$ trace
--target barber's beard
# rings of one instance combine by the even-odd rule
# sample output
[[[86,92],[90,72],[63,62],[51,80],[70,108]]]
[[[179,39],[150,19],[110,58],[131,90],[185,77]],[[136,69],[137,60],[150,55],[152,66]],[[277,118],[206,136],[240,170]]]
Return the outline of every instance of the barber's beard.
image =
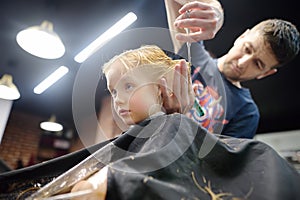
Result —
[[[232,82],[233,81],[235,82],[240,81],[240,73],[239,73],[236,71],[234,71],[233,66],[234,65],[229,62],[226,63],[224,63],[222,73],[226,78],[227,79]]]

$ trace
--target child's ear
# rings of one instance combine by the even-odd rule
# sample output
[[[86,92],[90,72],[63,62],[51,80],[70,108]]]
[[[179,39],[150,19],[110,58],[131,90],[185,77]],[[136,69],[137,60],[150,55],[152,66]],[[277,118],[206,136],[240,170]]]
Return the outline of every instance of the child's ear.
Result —
[[[158,95],[161,95],[162,93],[162,88],[161,87],[163,86],[159,85],[158,86]]]
[[[164,91],[164,87],[167,87],[164,85],[168,84],[166,82],[166,80],[164,77],[160,79],[157,85],[158,89],[158,95],[162,95],[162,94]]]
[[[160,97],[162,97],[162,87],[164,86],[158,85],[158,94],[156,94]]]

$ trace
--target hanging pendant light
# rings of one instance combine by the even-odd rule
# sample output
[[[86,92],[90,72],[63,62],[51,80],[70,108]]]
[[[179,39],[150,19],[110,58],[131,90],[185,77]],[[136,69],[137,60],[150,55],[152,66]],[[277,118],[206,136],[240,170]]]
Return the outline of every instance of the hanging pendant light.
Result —
[[[11,100],[15,100],[20,98],[20,94],[16,86],[14,85],[12,76],[8,74],[4,74],[0,80],[0,98],[2,99]]]
[[[63,126],[60,124],[56,122],[56,118],[55,115],[52,115],[48,121],[42,122],[40,124],[40,128],[44,130],[56,132],[63,130]]]
[[[51,22],[47,21],[43,21],[43,22],[40,26],[36,26],[30,27],[24,30],[19,32],[16,37],[17,42],[24,50],[33,55],[41,58],[50,59],[55,59],[59,58],[63,56],[65,52],[65,48],[64,45],[59,37],[53,30],[53,25]]]

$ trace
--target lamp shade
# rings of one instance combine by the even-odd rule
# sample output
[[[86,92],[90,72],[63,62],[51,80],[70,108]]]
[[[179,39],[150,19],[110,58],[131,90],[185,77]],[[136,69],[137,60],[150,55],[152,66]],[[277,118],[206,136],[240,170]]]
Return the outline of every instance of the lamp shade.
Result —
[[[40,128],[44,130],[49,131],[57,132],[63,130],[63,126],[60,124],[56,122],[56,118],[55,115],[52,115],[48,121],[42,122],[40,124]]]
[[[55,59],[59,58],[63,56],[65,52],[65,47],[59,36],[53,31],[53,25],[51,22],[47,21],[43,21],[43,23],[39,26],[33,26],[19,32],[16,37],[17,42],[21,48],[22,48],[29,53],[33,55],[41,58],[50,59]]]
[[[8,74],[4,74],[0,80],[0,98],[2,99],[11,100],[15,100],[20,98],[20,94],[16,86],[14,85],[12,76]]]

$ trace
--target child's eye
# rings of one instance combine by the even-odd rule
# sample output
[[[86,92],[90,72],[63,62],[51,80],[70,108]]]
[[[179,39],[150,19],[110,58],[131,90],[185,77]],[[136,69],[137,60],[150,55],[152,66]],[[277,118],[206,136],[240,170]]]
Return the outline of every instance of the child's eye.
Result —
[[[126,91],[130,91],[134,88],[133,84],[129,83],[126,83],[125,85],[125,89]]]
[[[116,90],[115,89],[111,89],[113,90],[110,90],[111,96],[114,98],[117,94]]]

